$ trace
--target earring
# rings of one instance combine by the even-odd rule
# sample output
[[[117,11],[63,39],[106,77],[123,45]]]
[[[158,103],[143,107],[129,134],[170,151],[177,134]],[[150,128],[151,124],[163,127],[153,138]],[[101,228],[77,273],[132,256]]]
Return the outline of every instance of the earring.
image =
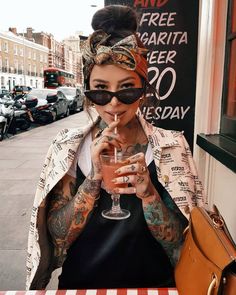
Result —
[[[143,95],[141,98],[140,96],[139,103],[139,107],[141,107],[144,103],[143,97],[144,99]]]

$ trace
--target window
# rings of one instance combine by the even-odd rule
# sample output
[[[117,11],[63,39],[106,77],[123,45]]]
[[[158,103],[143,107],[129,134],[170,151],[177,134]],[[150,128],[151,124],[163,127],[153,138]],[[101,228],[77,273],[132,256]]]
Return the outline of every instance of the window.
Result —
[[[24,74],[24,66],[23,61],[20,61],[19,67],[18,70],[19,75],[20,74]],[[21,82],[21,84],[22,84],[22,83]]]
[[[40,77],[43,77],[43,66],[40,66]]]
[[[18,53],[18,48],[16,44],[14,46],[14,55],[17,55]]]
[[[15,60],[14,63],[14,73],[18,74],[16,73],[18,73],[18,68],[19,64],[18,66],[18,60]]]
[[[227,23],[226,44],[226,50],[225,69],[225,73],[223,91],[223,103],[222,107],[221,128],[220,133],[224,136],[231,140],[236,141],[236,0],[230,0],[229,2]]]
[[[4,41],[3,46],[3,50],[4,52],[8,52],[8,42],[6,41]]]
[[[22,56],[23,56],[23,48],[21,46],[19,49],[19,55]]]
[[[29,62],[28,67],[28,74],[30,77],[31,73],[31,64]]]
[[[5,77],[2,76],[1,79],[1,88],[5,87]]]
[[[197,144],[204,150],[217,160],[235,173],[236,173],[236,0],[228,0],[227,27],[226,31],[225,48],[224,73],[223,78],[223,86],[222,97],[221,114],[220,129],[219,134],[197,134]]]
[[[36,76],[37,75],[36,70],[36,65],[33,65],[33,76]]]
[[[5,65],[4,66],[7,73],[9,67],[9,63],[8,58],[5,58],[5,64],[4,62]]]

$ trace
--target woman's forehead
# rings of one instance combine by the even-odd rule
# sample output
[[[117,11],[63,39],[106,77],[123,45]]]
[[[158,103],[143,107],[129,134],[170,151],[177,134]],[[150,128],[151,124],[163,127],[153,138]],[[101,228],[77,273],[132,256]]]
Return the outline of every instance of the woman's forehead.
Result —
[[[93,69],[92,69],[90,77],[90,81],[95,80],[112,81],[112,80],[119,81],[132,79],[133,80],[140,80],[140,78],[138,74],[134,71],[132,70],[128,70],[120,67],[116,65],[94,65]]]

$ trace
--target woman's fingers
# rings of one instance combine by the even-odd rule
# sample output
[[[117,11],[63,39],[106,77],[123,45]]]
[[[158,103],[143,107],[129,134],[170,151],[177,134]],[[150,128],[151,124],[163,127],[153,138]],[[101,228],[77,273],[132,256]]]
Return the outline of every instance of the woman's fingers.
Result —
[[[139,163],[128,164],[130,165],[125,165],[116,170],[116,174],[119,175],[129,173],[137,174],[139,175],[143,174],[147,172],[147,167],[145,162],[137,162]],[[130,163],[130,162],[129,158],[126,162]]]
[[[95,147],[102,144],[107,143],[107,144],[112,145],[118,148],[121,148],[121,146],[120,142],[116,136],[108,135],[103,135],[97,139],[94,143],[94,145]]]
[[[116,121],[114,121],[107,126],[104,130],[108,129],[108,130],[112,131],[116,130],[115,129],[118,125],[120,121],[119,119]]]
[[[118,184],[124,184],[129,183],[133,185],[141,184],[145,181],[145,177],[143,175],[139,175],[135,174],[136,175],[124,175],[116,178],[112,180],[113,183]]]
[[[125,194],[135,194],[141,199],[145,198],[150,195],[150,186],[151,182],[149,172],[146,165],[145,159],[145,155],[143,153],[139,153],[131,157],[130,156],[123,166],[116,170],[117,177],[112,180],[117,186],[116,193]]]
[[[129,158],[129,163],[131,163],[129,164],[138,162],[141,163],[145,163],[145,157],[144,153],[140,152],[141,153],[138,153],[134,155]]]

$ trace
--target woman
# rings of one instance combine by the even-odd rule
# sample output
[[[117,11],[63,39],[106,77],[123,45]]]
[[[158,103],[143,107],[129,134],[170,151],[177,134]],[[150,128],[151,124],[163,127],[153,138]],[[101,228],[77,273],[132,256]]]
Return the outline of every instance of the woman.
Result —
[[[189,148],[181,132],[163,130],[153,126],[146,122],[138,112],[139,106],[145,98],[145,93],[152,89],[147,78],[147,61],[145,57],[146,50],[136,35],[137,24],[135,12],[130,8],[123,6],[108,6],[95,13],[92,23],[94,32],[88,39],[83,48],[85,92],[88,110],[91,120],[82,127],[75,130],[64,130],[59,134],[50,147],[35,197],[29,239],[27,288],[41,289],[46,287],[52,270],[62,265],[62,272],[59,278],[59,289],[117,288],[128,287],[174,287],[173,269],[178,259],[182,241],[182,233],[187,224],[188,213],[193,206],[202,204],[202,188],[197,176]],[[115,189],[121,196],[122,206],[130,211],[131,215],[128,219],[117,221],[103,218],[100,212],[110,206],[110,197],[103,188],[100,155],[105,151],[114,151],[114,147],[120,152],[128,152],[132,154],[127,162],[117,172],[114,182],[120,184],[128,181],[129,186]],[[181,167],[181,172],[176,174],[174,167]]]

